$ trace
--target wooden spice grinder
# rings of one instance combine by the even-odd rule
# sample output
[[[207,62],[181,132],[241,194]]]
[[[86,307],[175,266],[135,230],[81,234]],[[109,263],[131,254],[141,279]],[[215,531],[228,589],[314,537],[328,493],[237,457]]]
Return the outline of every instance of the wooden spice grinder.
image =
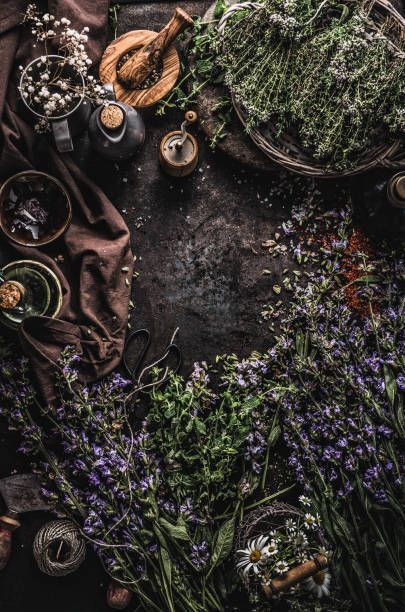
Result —
[[[163,29],[158,33],[148,30],[137,30],[128,32],[115,40],[106,49],[101,60],[99,73],[101,82],[113,84],[116,99],[137,108],[151,106],[167,95],[176,83],[180,70],[180,62],[178,54],[175,48],[172,44],[176,37],[187,28],[193,25],[193,19],[182,9],[177,6],[171,19]],[[161,66],[161,73],[157,80],[148,86],[143,87],[145,80]],[[129,53],[128,59],[121,65],[122,59]]]
[[[185,119],[181,126],[181,130],[172,131],[165,135],[160,142],[159,153],[159,158],[162,169],[168,174],[172,176],[179,177],[186,176],[192,173],[196,166],[198,161],[199,148],[196,138],[191,134],[186,131],[186,127],[197,121],[197,114],[193,111],[187,111],[185,114]]]

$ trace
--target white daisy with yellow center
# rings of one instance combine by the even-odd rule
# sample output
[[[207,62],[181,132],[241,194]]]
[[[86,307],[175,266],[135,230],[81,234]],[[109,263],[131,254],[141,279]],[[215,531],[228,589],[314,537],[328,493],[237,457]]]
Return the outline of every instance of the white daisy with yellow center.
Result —
[[[329,596],[330,592],[329,588],[331,580],[331,574],[326,570],[321,570],[312,576],[308,578],[304,581],[304,585],[307,590],[312,593],[315,594],[318,599],[320,599],[324,596]]]
[[[278,574],[282,575],[286,573],[289,569],[289,566],[285,561],[281,560],[282,561],[277,562],[275,566],[275,568]]]
[[[310,529],[314,529],[317,524],[317,518],[311,514],[310,513],[306,513],[304,517],[304,523],[306,527]]]
[[[265,547],[264,551],[267,557],[271,557],[276,555],[278,552],[278,547],[277,542],[273,539],[272,539],[269,544]]]
[[[267,557],[266,546],[269,538],[264,536],[260,536],[249,541],[246,548],[237,551],[237,554],[240,555],[240,559],[237,564],[237,569],[247,575],[252,569],[254,573],[258,574],[260,570],[260,566],[263,564]]]

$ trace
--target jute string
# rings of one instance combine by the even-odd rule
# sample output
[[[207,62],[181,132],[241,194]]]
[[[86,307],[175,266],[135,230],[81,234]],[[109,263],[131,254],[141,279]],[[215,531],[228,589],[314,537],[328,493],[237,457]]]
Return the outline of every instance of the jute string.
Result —
[[[81,565],[85,558],[86,552],[86,544],[78,528],[72,521],[65,519],[60,519],[49,522],[38,531],[33,544],[33,554],[40,570],[44,573],[51,576],[58,577],[67,575],[75,571]]]

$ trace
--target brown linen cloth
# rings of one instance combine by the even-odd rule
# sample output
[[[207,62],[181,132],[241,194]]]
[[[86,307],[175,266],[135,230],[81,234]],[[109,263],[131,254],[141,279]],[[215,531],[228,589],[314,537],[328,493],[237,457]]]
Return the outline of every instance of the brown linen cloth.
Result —
[[[43,317],[31,317],[24,322],[19,335],[24,350],[30,359],[44,399],[49,404],[54,400],[53,370],[61,350],[67,345],[74,345],[81,356],[80,378],[87,383],[109,373],[120,362],[126,330],[130,290],[125,281],[126,277],[132,278],[133,260],[130,247],[129,232],[124,220],[102,191],[86,177],[68,154],[58,154],[48,142],[34,133],[31,125],[20,116],[21,110],[17,89],[17,66],[26,64],[34,57],[44,54],[41,46],[33,47],[33,37],[29,28],[20,26],[22,15],[28,3],[23,0],[0,0],[0,99],[1,127],[0,176],[5,178],[19,171],[32,168],[44,170],[58,177],[68,189],[72,198],[73,218],[71,226],[58,244],[58,253],[64,253],[64,274],[49,254],[34,248],[15,247],[17,257],[40,260],[58,274],[63,286],[63,306],[58,319]],[[68,17],[75,28],[89,27],[89,53],[94,62],[99,59],[104,48],[107,30],[108,0],[48,0],[48,11],[58,18]],[[41,140],[41,156],[36,149]],[[130,271],[126,274],[121,270],[125,265]]]

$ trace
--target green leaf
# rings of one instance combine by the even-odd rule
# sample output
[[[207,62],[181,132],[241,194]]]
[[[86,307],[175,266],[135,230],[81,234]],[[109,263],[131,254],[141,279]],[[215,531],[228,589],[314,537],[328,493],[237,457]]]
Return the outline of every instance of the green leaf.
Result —
[[[228,557],[232,550],[234,538],[235,522],[235,517],[232,517],[221,526],[218,532],[216,539],[212,556],[212,562],[210,570],[208,574],[209,575],[215,567]]]
[[[185,523],[179,521],[176,525],[171,523],[162,517],[158,519],[160,524],[171,538],[178,540],[186,541],[190,541],[190,540]]]
[[[394,403],[397,388],[395,376],[392,370],[388,365],[384,364],[383,369],[384,372],[385,386],[388,398],[392,406]]]
[[[271,447],[275,445],[279,438],[281,434],[281,429],[279,425],[275,425],[271,430],[268,439],[268,447]]]
[[[159,552],[159,564],[161,569],[161,573],[163,582],[163,588],[168,606],[170,612],[174,612],[175,609],[173,601],[172,590],[171,586],[172,580],[172,562],[169,555],[168,550],[164,547],[160,547]]]
[[[206,434],[206,427],[204,423],[200,419],[196,418],[194,420],[194,424],[197,431],[201,434]]]
[[[217,0],[214,11],[214,18],[216,19],[220,19],[227,8],[229,3],[225,0]]]
[[[368,274],[370,275],[364,275],[351,282],[356,283],[368,283],[366,284],[373,283],[378,283],[382,280],[380,276],[376,275]]]
[[[172,562],[170,558],[169,554],[166,548],[162,548],[161,547],[160,552],[162,563],[162,565],[168,586],[171,587],[172,575]]]

